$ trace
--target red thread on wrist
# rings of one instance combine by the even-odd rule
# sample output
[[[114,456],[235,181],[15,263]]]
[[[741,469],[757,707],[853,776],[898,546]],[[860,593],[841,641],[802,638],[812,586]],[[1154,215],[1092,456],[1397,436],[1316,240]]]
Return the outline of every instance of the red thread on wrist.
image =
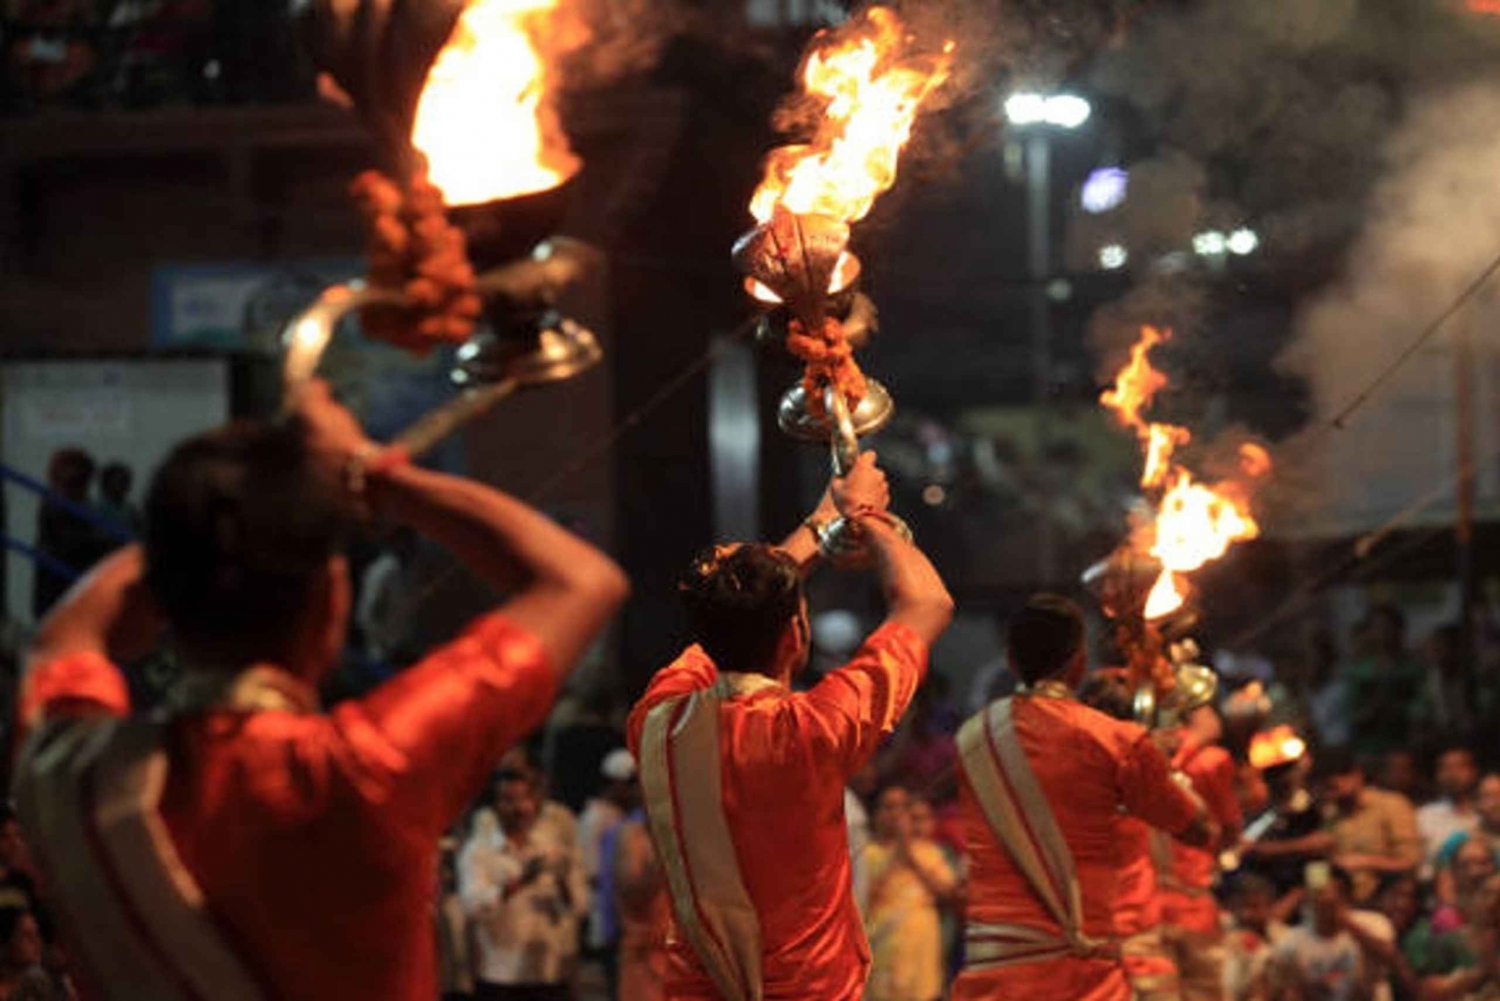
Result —
[[[383,474],[398,468],[408,466],[411,462],[411,455],[408,449],[402,445],[393,445],[383,449],[367,467],[367,473]]]

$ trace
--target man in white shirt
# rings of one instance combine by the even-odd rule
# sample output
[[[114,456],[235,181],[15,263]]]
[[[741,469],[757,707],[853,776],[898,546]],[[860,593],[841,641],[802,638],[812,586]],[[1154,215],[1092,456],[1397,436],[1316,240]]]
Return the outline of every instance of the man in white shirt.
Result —
[[[574,838],[559,839],[553,827],[540,821],[542,797],[534,775],[524,771],[503,769],[497,776],[494,803],[499,830],[477,830],[460,855],[459,887],[464,909],[475,926],[477,950],[475,1001],[570,1001],[578,948],[580,921],[589,909],[588,885]]]
[[[1389,973],[1396,960],[1396,936],[1390,921],[1378,912],[1354,910],[1350,905],[1354,887],[1349,873],[1332,867],[1309,881],[1310,920],[1288,930],[1273,947],[1270,975],[1272,999],[1292,998],[1322,1001],[1392,1001]],[[1321,864],[1315,863],[1310,866],[1310,877]]]
[[[1422,840],[1424,856],[1424,873],[1430,876],[1438,853],[1453,835],[1458,833],[1471,834],[1478,828],[1479,819],[1473,802],[1479,778],[1479,772],[1472,753],[1466,746],[1450,745],[1441,750],[1436,760],[1436,782],[1442,798],[1417,810],[1417,827]]]

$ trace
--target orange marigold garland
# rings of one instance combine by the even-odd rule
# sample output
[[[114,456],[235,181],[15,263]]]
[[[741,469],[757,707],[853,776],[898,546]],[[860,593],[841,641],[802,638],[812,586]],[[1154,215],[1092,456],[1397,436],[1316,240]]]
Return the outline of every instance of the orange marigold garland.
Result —
[[[483,304],[475,289],[475,274],[467,256],[465,235],[448,221],[442,193],[422,175],[415,176],[404,190],[378,171],[366,171],[354,180],[350,192],[368,226],[369,281],[372,285],[404,291],[409,307],[370,307],[361,312],[364,330],[369,336],[421,354],[441,343],[461,343],[473,333]]]
[[[819,420],[825,417],[824,387],[831,385],[844,396],[852,412],[864,398],[868,389],[866,379],[853,356],[853,351],[841,322],[830,317],[824,319],[822,330],[816,335],[808,333],[806,325],[799,319],[790,320],[787,342],[788,351],[806,363],[802,382],[809,414]]]

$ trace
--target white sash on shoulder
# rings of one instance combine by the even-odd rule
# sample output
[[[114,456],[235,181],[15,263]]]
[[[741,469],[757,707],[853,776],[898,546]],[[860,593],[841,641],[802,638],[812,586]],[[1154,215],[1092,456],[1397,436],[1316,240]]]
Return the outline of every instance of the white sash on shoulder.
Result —
[[[724,699],[776,684],[757,676],[723,675],[713,687],[659,704],[649,712],[642,733],[640,771],[649,828],[663,867],[678,925],[723,998],[727,1001],[760,1001],[763,995],[760,920],[743,882],[722,801],[718,709]]]
[[[991,831],[1027,881],[1028,886],[1062,930],[1062,934],[1023,925],[970,923],[966,930],[966,961],[970,969],[993,968],[1017,963],[1067,957],[1092,958],[1113,955],[1112,943],[1084,935],[1081,892],[1071,852],[1026,756],[1014,724],[1012,698],[996,702],[964,723],[957,738],[960,761]]]
[[[226,942],[205,907],[202,892],[178,855],[158,810],[169,766],[160,742],[163,724],[151,721],[94,717],[46,722],[29,736],[18,762],[14,788],[18,812],[50,886],[60,903],[91,980],[113,1001],[264,1001],[265,995]]]

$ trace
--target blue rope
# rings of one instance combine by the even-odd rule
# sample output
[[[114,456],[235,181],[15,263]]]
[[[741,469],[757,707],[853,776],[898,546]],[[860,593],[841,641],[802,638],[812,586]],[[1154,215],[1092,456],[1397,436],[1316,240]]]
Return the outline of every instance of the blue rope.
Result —
[[[47,554],[25,543],[7,536],[0,536],[0,541],[5,548],[19,553],[50,572],[69,581],[76,581],[81,575],[77,571]]]
[[[95,510],[72,501],[50,489],[44,484],[0,462],[0,479],[8,480],[39,495],[47,501],[100,529],[119,541],[124,542],[134,541],[134,536],[127,528],[98,514]]]

